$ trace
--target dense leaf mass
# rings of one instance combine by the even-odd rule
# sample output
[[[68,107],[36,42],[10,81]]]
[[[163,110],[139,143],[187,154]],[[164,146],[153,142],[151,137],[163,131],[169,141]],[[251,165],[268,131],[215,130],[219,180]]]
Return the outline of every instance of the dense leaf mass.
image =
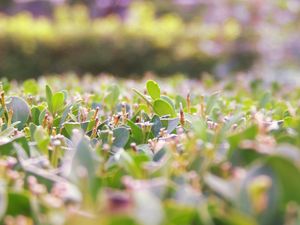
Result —
[[[62,77],[44,77],[37,80],[28,80],[21,84],[1,80],[0,128],[0,224],[78,224],[93,225],[100,224],[161,225],[240,225],[299,224],[300,182],[300,138],[299,87],[295,84],[268,83],[261,80],[245,77],[219,82],[205,76],[202,80],[190,80],[180,77],[165,80],[149,81],[118,80],[105,76],[96,78],[87,76],[80,78],[66,75]]]

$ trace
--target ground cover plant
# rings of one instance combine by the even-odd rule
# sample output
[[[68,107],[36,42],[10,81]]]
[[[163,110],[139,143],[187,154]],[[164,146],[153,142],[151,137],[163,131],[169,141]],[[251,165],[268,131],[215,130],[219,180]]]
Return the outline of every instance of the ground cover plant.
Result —
[[[188,80],[181,77],[155,81],[151,79],[142,81],[119,80],[109,77],[96,78],[87,76],[79,80],[76,76],[43,77],[38,80],[28,80],[22,83],[1,81],[0,134],[0,224],[108,224],[157,225],[161,224],[176,225],[246,225],[271,224],[286,225],[299,224],[300,178],[300,144],[299,135],[300,129],[299,102],[300,88],[293,84],[286,85],[245,77],[217,82],[208,77],[198,80]]]

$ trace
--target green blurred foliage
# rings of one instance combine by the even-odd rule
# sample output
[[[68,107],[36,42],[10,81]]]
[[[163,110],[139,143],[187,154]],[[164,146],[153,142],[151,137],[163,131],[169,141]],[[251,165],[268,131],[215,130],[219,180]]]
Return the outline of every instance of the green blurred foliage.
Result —
[[[23,79],[47,73],[57,73],[69,71],[80,73],[89,72],[95,74],[102,72],[106,72],[121,76],[133,75],[138,76],[148,71],[152,71],[162,75],[166,75],[181,72],[193,76],[198,76],[205,71],[212,71],[216,65],[223,57],[235,59],[236,69],[246,69],[250,67],[256,57],[256,52],[247,52],[240,55],[228,52],[228,56],[212,55],[202,50],[200,46],[203,41],[216,40],[221,37],[224,41],[231,42],[239,40],[242,34],[240,25],[236,20],[230,19],[222,26],[211,25],[203,23],[198,19],[188,22],[175,13],[169,13],[158,16],[154,5],[148,2],[132,3],[125,21],[114,15],[104,18],[90,19],[88,11],[84,6],[62,6],[56,9],[52,20],[41,18],[34,18],[26,13],[21,13],[11,17],[0,15],[0,59],[0,76],[11,78]]]

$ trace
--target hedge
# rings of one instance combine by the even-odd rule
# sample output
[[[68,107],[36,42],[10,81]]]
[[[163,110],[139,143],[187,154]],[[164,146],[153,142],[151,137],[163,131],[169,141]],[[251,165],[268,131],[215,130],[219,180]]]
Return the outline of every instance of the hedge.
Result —
[[[231,44],[241,39],[240,28],[236,22],[229,24],[229,29],[211,26],[197,21],[185,24],[180,17],[170,13],[156,18],[154,8],[149,4],[133,4],[125,21],[115,16],[111,16],[104,19],[90,19],[87,10],[83,6],[69,7],[62,7],[57,9],[52,19],[34,18],[28,14],[24,13],[9,17],[4,15],[0,16],[0,29],[4,32],[0,32],[0,76],[11,78],[23,79],[49,73],[60,73],[68,71],[73,71],[79,73],[91,73],[96,74],[102,72],[112,73],[120,76],[139,75],[147,71],[152,71],[162,75],[166,75],[181,72],[192,76],[196,76],[205,71],[211,72],[219,62],[226,58],[232,58],[237,59],[235,68],[250,67],[255,56],[255,52],[235,50],[234,52],[226,50],[220,55],[214,55],[204,51],[200,46],[216,39],[221,35],[226,45]],[[238,59],[247,58],[246,63]]]

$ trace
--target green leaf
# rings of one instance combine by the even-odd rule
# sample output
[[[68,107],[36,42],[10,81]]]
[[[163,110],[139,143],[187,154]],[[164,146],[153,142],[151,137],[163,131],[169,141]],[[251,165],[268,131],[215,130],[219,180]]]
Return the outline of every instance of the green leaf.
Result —
[[[32,107],[31,109],[31,113],[32,121],[35,125],[39,125],[39,117],[41,112],[39,108],[37,107]]]
[[[32,212],[30,202],[29,195],[26,193],[13,192],[9,192],[8,195],[8,203],[6,213],[8,215],[15,216],[22,215],[30,217],[32,216]]]
[[[66,120],[68,115],[70,111],[73,106],[73,104],[69,104],[68,107],[67,105],[62,114],[62,116],[60,121],[59,128],[60,128]]]
[[[277,181],[277,177],[272,168],[262,162],[257,161],[247,172],[245,178],[241,181],[240,191],[238,194],[238,199],[235,204],[240,211],[249,215],[254,214],[254,206],[255,202],[259,201],[259,194],[264,194],[267,200],[265,209],[258,219],[259,224],[266,225],[271,224],[275,224],[278,219],[276,216],[279,216],[278,211],[281,207],[280,206],[281,191]]]
[[[61,119],[61,116],[60,116],[56,114],[56,116],[54,117],[52,126],[56,128],[57,130],[57,131],[60,129],[57,129],[59,127]]]
[[[142,175],[142,171],[138,166],[138,165],[130,154],[123,149],[121,149],[115,153],[114,158],[120,167],[124,168],[128,173],[135,177],[141,177]]]
[[[6,155],[8,156],[15,155],[16,151],[13,144],[16,143],[17,143],[25,150],[28,155],[30,154],[30,149],[27,141],[25,137],[26,136],[20,136],[10,140],[7,142],[0,144],[0,155]]]
[[[155,155],[153,157],[153,161],[155,162],[159,162],[166,154],[166,148],[162,148],[162,149],[155,153]]]
[[[263,160],[258,159],[248,171],[242,183],[238,201],[237,202],[237,207],[247,213],[253,212],[253,199],[260,197],[260,193],[265,193],[268,200],[266,203],[266,208],[258,219],[259,223],[264,225],[275,224],[282,215],[280,212],[284,208],[291,202],[300,203],[300,194],[298,190],[300,189],[300,173],[299,169],[293,162],[286,158],[281,156],[270,156]]]
[[[45,109],[41,111],[39,115],[39,120],[38,118],[39,122],[39,125],[42,125],[46,115],[47,111],[47,109]]]
[[[85,171],[89,181],[89,186],[91,189],[94,179],[95,179],[96,165],[96,159],[95,155],[92,150],[88,139],[80,132],[79,131],[77,132],[73,132],[72,141],[74,145],[75,143],[74,149],[75,153],[69,153],[72,157],[72,159],[68,165],[66,163],[66,168],[71,171],[70,172],[69,176],[73,181],[78,182],[82,179],[80,174],[77,173],[79,173],[78,168],[82,168],[86,170],[87,171]],[[70,166],[70,168],[67,167]]]
[[[127,143],[129,139],[129,133],[128,129],[127,129],[123,127],[120,127],[113,130],[113,132],[114,141],[113,142],[113,146],[120,148],[123,148]]]
[[[95,123],[96,121],[94,120],[90,120],[92,121],[86,121],[82,123],[81,124],[82,129],[87,133],[93,130],[94,125],[95,127]]]
[[[159,116],[155,115],[154,115],[152,119],[151,120],[151,121],[153,124],[151,129],[154,136],[157,137],[159,134],[160,130],[163,126]]]
[[[52,106],[53,108],[52,107],[53,112],[52,110],[53,115],[58,112],[62,110],[64,107],[65,96],[63,92],[59,92],[55,93],[52,97]]]
[[[30,114],[30,109],[28,105],[22,98],[16,97],[11,97],[9,98],[9,102],[7,105],[8,110],[12,110],[13,112],[12,120],[13,124],[15,122],[21,121],[20,122],[17,126],[20,131],[23,127],[24,127],[26,122],[28,121]]]
[[[213,109],[217,106],[219,94],[219,92],[215,92],[217,93],[213,93],[211,96],[207,97],[206,102],[206,114],[209,115],[212,113]]]
[[[152,80],[148,80],[146,84],[146,86],[148,93],[154,101],[155,100],[157,99],[160,98],[160,88],[158,84],[154,81]]]
[[[164,127],[166,127],[168,133],[171,134],[177,127],[179,123],[179,118],[167,118],[165,119],[161,119],[161,121]]]
[[[37,83],[34,79],[28,79],[30,80],[26,80],[23,84],[24,93],[33,95],[37,95],[39,91],[39,87]]]
[[[2,131],[0,132],[0,136],[1,138],[6,137],[7,137],[11,136],[14,132],[15,131],[15,127],[13,126],[9,126],[11,127],[8,127]]]
[[[258,224],[253,218],[248,216],[249,215],[242,214],[238,211],[235,211],[231,210],[225,214],[221,216],[220,220],[223,222],[225,222],[221,224],[232,225],[258,225]]]
[[[165,95],[162,95],[161,98],[162,99],[168,102],[173,108],[175,111],[175,105],[172,99],[169,97]]]
[[[147,97],[148,96],[143,95],[142,93],[137,90],[133,88],[132,90],[139,96],[149,105],[152,107],[153,107],[152,103],[151,102]]]
[[[29,124],[30,136],[31,140],[34,140],[34,133],[37,127],[38,126],[33,123],[31,123]]]
[[[36,142],[39,149],[46,155],[48,154],[48,146],[50,142],[50,138],[48,132],[41,126],[37,126],[34,133],[34,139]]]
[[[51,88],[47,85],[46,86],[46,98],[48,106],[49,111],[52,113],[53,113],[53,105],[52,98],[53,96]]]
[[[137,150],[139,153],[143,153],[144,154],[149,158],[153,158],[153,152],[150,147],[149,144],[142,144],[137,146]]]
[[[130,126],[132,135],[133,138],[136,143],[136,144],[140,144],[142,143],[144,138],[143,135],[142,129],[137,125],[133,122],[129,120],[127,120],[127,124]]]
[[[195,222],[195,218],[197,215],[197,213],[195,209],[191,207],[181,204],[175,204],[171,202],[167,202],[165,206],[166,216],[166,224],[171,225],[182,225],[199,224],[203,224],[201,223],[193,223]]]
[[[174,108],[165,100],[161,99],[156,99],[154,102],[153,106],[155,113],[159,115],[160,116],[166,116],[168,115],[172,117],[175,117],[176,115]]]
[[[77,122],[67,122],[63,124],[64,129],[66,132],[65,134],[68,138],[72,136],[72,133],[74,129],[82,130],[81,129],[81,124]]]
[[[299,181],[300,173],[299,168],[298,168],[288,159],[284,157],[278,156],[272,156],[266,159],[265,165],[270,166],[273,170],[275,173],[277,180],[279,186],[280,186],[282,192],[282,198],[283,204],[285,204],[291,201],[298,202],[296,203],[300,204],[300,194],[298,190],[300,190],[300,179]]]

